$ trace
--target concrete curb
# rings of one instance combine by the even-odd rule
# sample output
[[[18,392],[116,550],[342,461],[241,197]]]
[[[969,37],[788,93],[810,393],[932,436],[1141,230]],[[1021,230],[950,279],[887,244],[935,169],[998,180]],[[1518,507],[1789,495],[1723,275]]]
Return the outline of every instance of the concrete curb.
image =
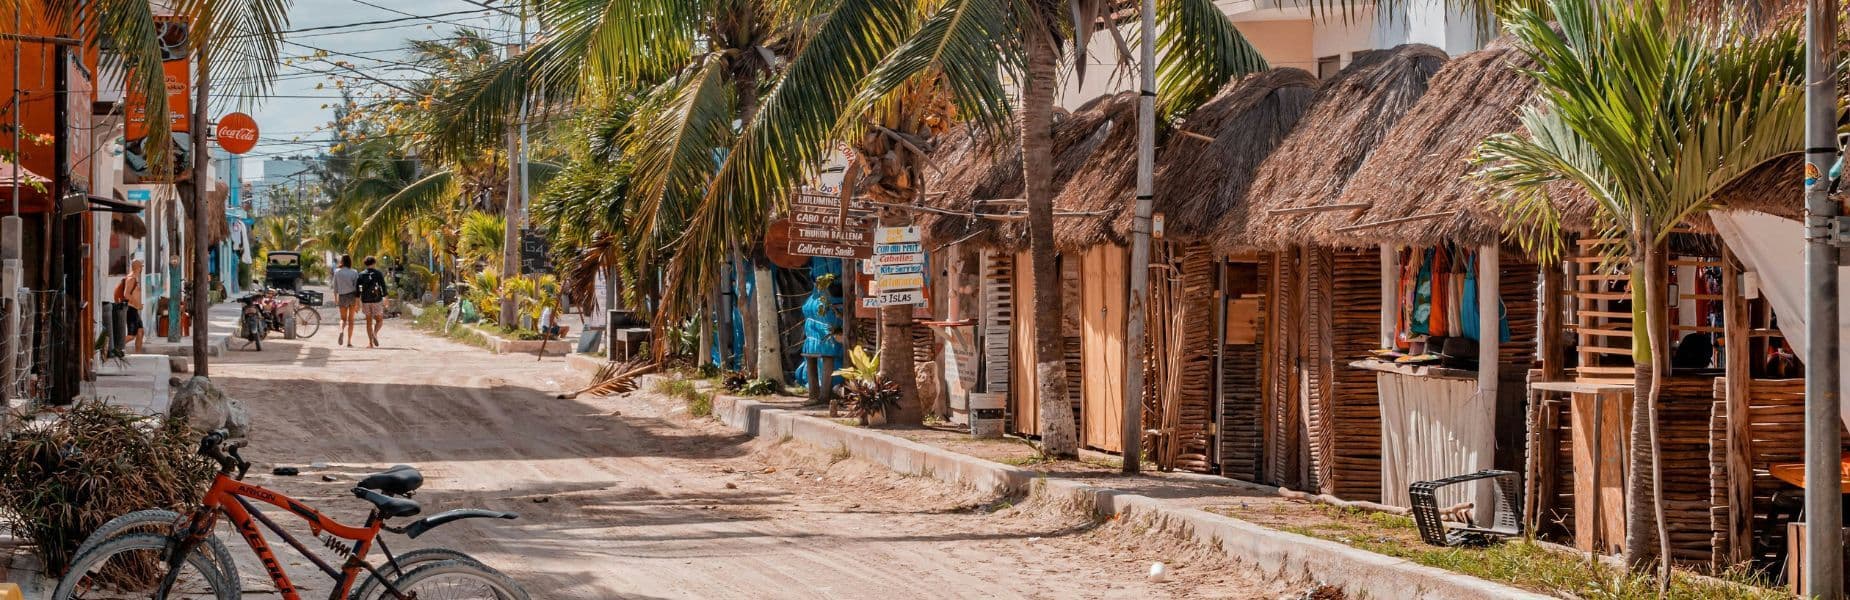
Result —
[[[1268,574],[1318,582],[1339,587],[1352,598],[1427,600],[1475,600],[1487,598],[1544,599],[1548,596],[1323,540],[1267,528],[1219,514],[1171,505],[1161,500],[1068,480],[1048,478],[1039,473],[957,453],[867,429],[853,427],[770,406],[748,399],[721,395],[714,398],[714,415],[724,423],[758,437],[787,437],[827,449],[841,448],[902,473],[929,477],[996,494],[1034,493],[1085,508],[1100,516],[1138,519],[1154,529],[1216,547]]]
[[[539,353],[542,349],[542,343],[547,354],[560,354],[568,352],[574,348],[575,342],[568,339],[538,340],[514,340],[505,338],[473,325],[462,325],[465,329],[487,340],[494,353],[498,354],[521,353]]]

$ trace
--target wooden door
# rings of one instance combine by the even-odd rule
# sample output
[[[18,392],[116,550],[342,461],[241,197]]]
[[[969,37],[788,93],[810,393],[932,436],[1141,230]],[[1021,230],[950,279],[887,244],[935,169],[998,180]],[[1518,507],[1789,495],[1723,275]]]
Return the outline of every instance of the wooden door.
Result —
[[[1083,256],[1081,268],[1081,321],[1082,325],[1081,362],[1084,373],[1082,393],[1082,444],[1104,451],[1119,452],[1123,450],[1122,428],[1125,378],[1125,347],[1128,295],[1128,255],[1124,248],[1112,245],[1100,245],[1088,249]]]
[[[1625,504],[1630,422],[1631,394],[1624,392],[1610,393],[1575,393],[1571,395],[1571,442],[1574,474],[1573,509],[1575,544],[1578,549],[1613,554],[1622,551],[1625,534]],[[1594,487],[1600,489],[1597,506],[1594,500]],[[1595,519],[1602,521],[1599,532],[1595,533]],[[1600,474],[1597,486],[1594,481],[1594,472]]]
[[[1035,372],[1036,353],[1034,340],[1035,314],[1033,307],[1034,283],[1032,279],[1032,262],[1026,251],[1016,253],[1015,259],[1013,301],[1014,305],[1013,340],[1011,356],[1012,370],[1009,389],[1010,407],[1014,432],[1025,435],[1040,435],[1037,378]]]

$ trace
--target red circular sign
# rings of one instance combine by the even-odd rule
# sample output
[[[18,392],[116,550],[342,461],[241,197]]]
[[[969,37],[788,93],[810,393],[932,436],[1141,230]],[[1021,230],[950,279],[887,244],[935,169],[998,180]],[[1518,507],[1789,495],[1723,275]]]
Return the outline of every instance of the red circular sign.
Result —
[[[239,112],[232,112],[221,117],[216,126],[216,138],[219,146],[231,154],[243,154],[252,150],[258,141],[259,131],[256,122],[249,115]]]

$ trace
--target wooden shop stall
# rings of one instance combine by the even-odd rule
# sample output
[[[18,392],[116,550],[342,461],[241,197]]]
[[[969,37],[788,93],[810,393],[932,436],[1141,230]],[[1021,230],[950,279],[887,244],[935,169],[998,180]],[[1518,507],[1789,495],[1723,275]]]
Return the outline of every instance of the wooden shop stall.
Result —
[[[1366,305],[1371,311],[1355,310],[1344,329],[1352,353],[1332,368],[1361,386],[1373,385],[1377,403],[1367,407],[1379,421],[1381,503],[1410,507],[1410,484],[1491,469],[1521,471],[1523,381],[1533,360],[1537,273],[1530,259],[1502,241],[1502,221],[1471,174],[1470,157],[1483,138],[1517,129],[1516,109],[1531,97],[1534,81],[1520,72],[1527,57],[1501,42],[1487,48],[1457,57],[1432,77],[1427,93],[1397,122],[1328,209],[1308,213],[1300,222],[1321,242],[1373,249],[1374,262],[1357,265],[1356,270],[1376,269],[1373,286],[1354,285],[1340,301]],[[1484,481],[1440,490],[1440,505],[1474,504],[1479,522],[1490,522],[1495,500],[1493,483]],[[1366,357],[1352,354],[1366,344]]]
[[[1243,201],[1259,163],[1269,156],[1304,114],[1319,83],[1299,69],[1276,69],[1241,78],[1180,120],[1179,128],[1163,132],[1155,176],[1152,220],[1162,225],[1153,235],[1149,274],[1151,286],[1145,315],[1146,341],[1143,365],[1126,365],[1126,315],[1129,286],[1136,166],[1135,130],[1129,121],[1108,134],[1055,200],[1071,217],[1056,220],[1055,239],[1064,254],[1081,256],[1080,283],[1082,394],[1082,442],[1096,449],[1120,452],[1125,389],[1124,374],[1129,368],[1143,368],[1142,415],[1143,449],[1155,467],[1252,478],[1258,436],[1238,434],[1257,424],[1257,414],[1229,416],[1227,398],[1254,398],[1257,390],[1256,362],[1256,297],[1227,302],[1256,291],[1256,268],[1239,268],[1214,252],[1209,239],[1221,215]],[[1238,440],[1229,447],[1223,432],[1232,427]]]
[[[1747,564],[1776,573],[1786,554],[1786,525],[1797,516],[1798,489],[1771,476],[1771,466],[1802,461],[1803,369],[1780,333],[1778,316],[1757,288],[1758,277],[1714,231],[1708,215],[1698,215],[1671,236],[1667,274],[1670,314],[1666,322],[1672,367],[1659,401],[1659,429],[1667,527],[1675,561],[1716,571]],[[1610,258],[1618,241],[1587,233],[1572,241],[1562,263],[1541,268],[1540,368],[1529,372],[1527,421],[1529,525],[1539,533],[1597,553],[1621,552],[1626,529],[1625,499],[1633,391],[1632,337],[1638,334],[1632,315],[1634,264]],[[1778,178],[1797,180],[1797,161],[1781,159],[1736,182],[1714,200],[1721,207],[1797,217],[1798,186]],[[1566,197],[1564,214],[1589,214],[1581,198]],[[1600,230],[1595,224],[1567,223],[1582,233]]]
[[[1000,412],[1006,432],[1027,436],[1040,436],[1033,336],[1032,285],[1025,222],[1020,145],[960,126],[949,131],[932,153],[933,169],[927,185],[933,191],[914,209],[933,268],[942,283],[936,287],[946,300],[944,313],[931,325],[953,417],[959,420],[976,411]],[[1099,98],[1071,112],[1057,112],[1054,125],[1055,191],[1062,190],[1111,131],[1134,131],[1135,97],[1122,94]],[[1067,394],[1084,439],[1086,420],[1080,406],[1085,380],[1081,354],[1082,263],[1088,259],[1103,262],[1105,257],[1066,252],[1059,255]],[[1118,267],[1128,264],[1127,255],[1119,258]]]
[[[1304,117],[1276,151],[1261,164],[1245,201],[1228,212],[1217,226],[1213,243],[1223,256],[1254,256],[1260,332],[1258,337],[1256,414],[1260,416],[1257,473],[1260,481],[1357,500],[1382,500],[1382,422],[1374,373],[1347,367],[1380,346],[1382,254],[1376,243],[1351,243],[1349,232],[1316,224],[1340,202],[1344,189],[1391,129],[1427,91],[1430,79],[1448,62],[1442,50],[1412,43],[1391,49],[1357,53],[1349,66],[1323,84]],[[1348,217],[1361,205],[1342,211]]]

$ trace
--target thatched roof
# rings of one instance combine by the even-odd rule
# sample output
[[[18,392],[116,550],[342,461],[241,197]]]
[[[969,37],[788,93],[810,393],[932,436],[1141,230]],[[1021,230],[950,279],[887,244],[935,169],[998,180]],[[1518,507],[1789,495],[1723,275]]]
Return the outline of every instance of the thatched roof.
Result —
[[[1244,200],[1258,165],[1277,147],[1307,109],[1319,83],[1304,70],[1282,68],[1251,75],[1227,85],[1215,97],[1189,114],[1180,124],[1180,131],[1167,134],[1159,151],[1155,174],[1154,209],[1165,216],[1165,239],[1189,243],[1208,236],[1223,214]],[[1129,244],[1135,196],[1136,133],[1133,113],[1127,126],[1115,127],[1059,196],[1056,205],[1065,210],[1105,213],[1098,217],[1067,218],[1056,220],[1056,240],[1061,249],[1080,248],[1104,243]]]
[[[960,212],[1003,213],[1021,209],[1020,203],[992,205],[982,201],[1022,198],[1024,194],[1020,147],[1016,140],[999,140],[962,126],[945,133],[932,152],[933,168],[926,182],[928,193],[944,195],[927,197],[927,207]],[[1054,182],[1057,210],[1073,210],[1060,204],[1061,192],[1105,140],[1127,132],[1135,138],[1136,94],[1127,92],[1093,99],[1070,113],[1056,113],[1053,126]],[[930,244],[943,244],[962,240],[971,244],[1014,250],[1026,248],[1026,223],[922,212],[915,221]]]
[[[1530,98],[1538,82],[1520,70],[1534,65],[1522,51],[1507,47],[1494,47],[1464,55],[1450,62],[1432,78],[1428,92],[1402,117],[1358,170],[1336,204],[1368,204],[1364,209],[1304,214],[1300,220],[1317,235],[1316,243],[1362,245],[1384,243],[1425,246],[1448,242],[1478,245],[1496,243],[1501,237],[1501,219],[1468,161],[1481,141],[1494,134],[1516,131],[1519,127],[1517,109]],[[1393,224],[1343,230],[1358,225],[1391,222],[1398,219],[1416,219]],[[1452,215],[1421,219],[1417,217],[1448,212]]]
[[[1430,79],[1448,61],[1444,51],[1422,44],[1407,44],[1390,49],[1356,53],[1351,64],[1322,86],[1299,125],[1260,166],[1248,196],[1249,200],[1230,210],[1215,228],[1215,246],[1224,251],[1257,248],[1282,248],[1303,241],[1306,235],[1325,233],[1303,229],[1315,213],[1274,215],[1272,209],[1318,206],[1336,203],[1353,174],[1404,114],[1426,93]]]

